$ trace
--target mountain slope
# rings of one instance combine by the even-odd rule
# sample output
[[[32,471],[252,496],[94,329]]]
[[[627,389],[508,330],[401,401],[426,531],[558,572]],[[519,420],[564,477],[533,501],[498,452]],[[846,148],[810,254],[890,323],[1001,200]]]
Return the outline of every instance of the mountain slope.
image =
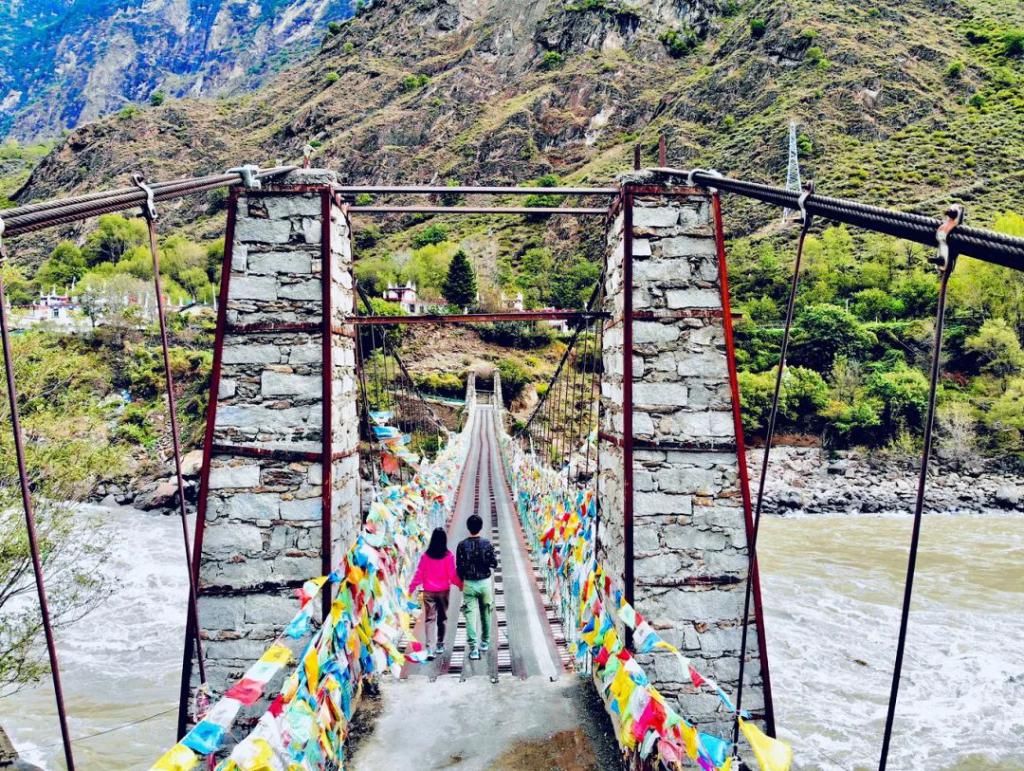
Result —
[[[627,5],[608,0],[537,0],[516,4],[487,0],[381,0],[349,22],[311,58],[281,73],[256,93],[216,103],[187,100],[127,118],[111,118],[75,131],[37,170],[20,199],[39,198],[118,180],[135,164],[148,165],[154,178],[218,169],[246,160],[297,159],[308,140],[318,147],[317,163],[336,168],[347,181],[427,182],[438,179],[486,182],[524,181],[552,171],[576,181],[603,181],[629,166],[634,142],[642,142],[649,163],[660,132],[668,135],[670,164],[714,166],[730,174],[777,182],[785,178],[787,122],[799,122],[805,177],[814,177],[821,191],[937,214],[950,199],[978,199],[972,220],[984,224],[998,211],[1018,205],[1024,185],[1020,159],[1024,153],[1024,54],[1013,44],[1015,29],[1024,28],[1024,7],[1013,0],[878,0],[870,10],[834,0],[732,4],[708,0],[648,0]],[[740,201],[729,201],[734,222],[749,231],[766,213]]]
[[[328,22],[350,16],[348,0],[183,0],[13,0],[0,6],[0,139],[7,133],[21,139],[55,134],[131,104],[170,95],[208,95],[254,85],[295,56],[304,55],[323,36]]]

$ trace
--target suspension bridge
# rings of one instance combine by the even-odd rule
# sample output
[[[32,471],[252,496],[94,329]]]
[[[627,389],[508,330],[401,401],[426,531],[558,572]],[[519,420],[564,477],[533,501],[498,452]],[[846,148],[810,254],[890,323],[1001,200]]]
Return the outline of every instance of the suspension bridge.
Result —
[[[242,167],[222,174],[150,185],[139,175],[129,187],[3,211],[0,232],[4,239],[116,211],[139,209],[149,226],[189,589],[177,742],[153,758],[155,769],[333,769],[352,764],[344,743],[366,682],[389,675],[450,690],[455,682],[506,693],[528,682],[533,717],[557,714],[536,695],[571,671],[588,675],[605,707],[624,763],[639,767],[790,768],[793,752],[777,735],[757,572],[757,539],[805,236],[817,217],[935,247],[940,290],[932,355],[931,386],[901,623],[879,768],[886,767],[906,643],[941,355],[946,285],[960,254],[1024,270],[1024,240],[968,227],[958,206],[939,219],[722,177],[713,171],[638,170],[611,188],[344,186],[328,170]],[[354,220],[390,213],[597,217],[607,224],[603,271],[585,310],[422,316],[376,316],[352,278]],[[198,506],[194,514],[186,506],[158,256],[158,210],[162,202],[226,186],[230,193]],[[744,196],[799,213],[801,222],[769,429],[758,480],[748,479],[735,363],[721,194]],[[486,394],[470,374],[459,431],[446,426],[417,387],[401,355],[402,328],[430,324],[441,346],[446,325],[500,321],[534,322],[566,320],[573,333],[543,396],[526,422],[512,426],[505,412],[499,375]],[[421,607],[408,590],[413,567],[434,526],[460,540],[469,512],[481,514],[500,555],[493,610],[494,644],[479,661],[468,658],[464,623],[452,612],[444,654],[431,660],[422,646]],[[75,765],[61,689],[58,643],[49,622],[18,412],[2,282],[0,319],[21,489],[68,769]],[[601,204],[541,207],[469,205],[352,205],[359,193],[403,196],[556,194]],[[380,728],[386,747],[403,742],[430,763],[437,748],[397,733],[385,719]],[[432,436],[439,449],[432,458],[415,439]],[[428,716],[431,703],[409,701]]]

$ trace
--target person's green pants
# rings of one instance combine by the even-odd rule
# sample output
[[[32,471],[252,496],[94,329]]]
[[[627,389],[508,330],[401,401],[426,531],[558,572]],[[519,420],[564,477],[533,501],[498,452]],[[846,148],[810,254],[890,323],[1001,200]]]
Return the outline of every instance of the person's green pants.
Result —
[[[468,647],[471,651],[478,647],[478,638],[484,643],[490,644],[490,630],[493,602],[493,581],[489,578],[482,580],[465,580],[462,597],[462,611],[465,615]]]

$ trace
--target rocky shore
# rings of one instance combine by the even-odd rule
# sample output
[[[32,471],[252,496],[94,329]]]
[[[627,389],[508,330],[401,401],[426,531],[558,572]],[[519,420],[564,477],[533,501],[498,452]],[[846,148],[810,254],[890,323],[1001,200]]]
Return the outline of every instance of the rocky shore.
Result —
[[[855,450],[830,452],[816,447],[781,447],[773,448],[769,466],[764,507],[766,514],[793,515],[911,512],[916,495],[919,460],[912,458],[896,458],[886,454]],[[1024,469],[1013,461],[979,458],[962,459],[940,452],[933,460],[929,474],[925,502],[925,511],[947,513],[1024,512]],[[751,485],[755,491],[764,448],[753,448],[747,451]]]
[[[915,498],[917,481],[917,460],[855,450],[830,452],[817,447],[780,446],[773,449],[766,489],[764,512],[785,515],[832,513],[850,514],[863,513],[910,512]],[[1024,512],[1024,467],[1012,461],[981,458],[961,459],[940,453],[933,461],[926,496],[926,511],[947,513]],[[172,466],[167,465],[165,478],[140,480],[134,487],[113,483],[99,484],[91,497],[91,501],[112,505],[129,505],[142,510],[174,510],[177,491]],[[194,503],[198,492],[198,477],[202,458],[199,450],[186,453],[183,460],[187,502]],[[756,488],[763,448],[750,448],[747,453],[752,490]]]

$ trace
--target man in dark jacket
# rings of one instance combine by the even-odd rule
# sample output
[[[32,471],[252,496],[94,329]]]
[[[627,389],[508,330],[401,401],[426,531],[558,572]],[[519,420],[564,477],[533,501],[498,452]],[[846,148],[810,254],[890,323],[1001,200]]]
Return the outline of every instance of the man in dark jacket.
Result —
[[[473,514],[467,519],[467,526],[470,536],[458,544],[456,555],[456,570],[459,577],[464,583],[461,608],[466,617],[466,628],[470,659],[477,660],[481,658],[481,651],[488,651],[490,643],[490,625],[493,603],[492,570],[497,569],[497,561],[493,545],[487,540],[480,537],[483,521],[479,515]],[[480,642],[478,647],[478,633]]]

